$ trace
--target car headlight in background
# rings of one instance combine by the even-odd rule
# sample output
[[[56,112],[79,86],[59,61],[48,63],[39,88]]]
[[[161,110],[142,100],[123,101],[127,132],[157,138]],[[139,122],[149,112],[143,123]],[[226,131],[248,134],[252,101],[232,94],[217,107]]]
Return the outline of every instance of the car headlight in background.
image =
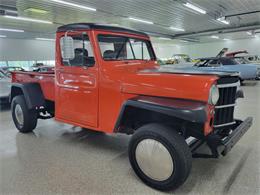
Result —
[[[219,90],[217,86],[216,85],[212,85],[212,87],[210,89],[208,103],[214,105],[216,105],[219,99]]]

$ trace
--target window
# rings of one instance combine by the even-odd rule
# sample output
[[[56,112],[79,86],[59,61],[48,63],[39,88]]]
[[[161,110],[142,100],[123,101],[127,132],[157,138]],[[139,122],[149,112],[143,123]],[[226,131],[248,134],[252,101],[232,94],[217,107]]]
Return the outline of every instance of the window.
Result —
[[[216,60],[210,60],[208,63],[209,66],[211,67],[215,67],[220,66],[219,62],[216,58]]]
[[[85,34],[80,34],[76,35],[72,35],[73,41],[74,51],[75,55],[74,59],[67,60],[63,59],[62,58],[63,65],[68,66],[93,66],[95,63],[94,57],[91,45],[89,39],[89,37]]]
[[[221,58],[220,61],[222,64],[223,65],[235,65],[240,64],[238,62],[233,59],[229,58]]]
[[[106,35],[99,35],[98,38],[100,48],[102,56],[104,60],[155,60],[155,56],[153,52],[151,44],[149,41],[145,40],[138,39],[120,36]]]
[[[3,66],[7,66],[7,62],[5,61],[0,61],[0,67]]]
[[[8,61],[8,66],[17,67],[21,67],[28,68],[32,66],[34,66],[32,65],[36,62],[34,61]]]
[[[53,60],[48,60],[38,61],[37,59],[36,63],[39,64],[40,63],[46,66],[55,66],[55,61]]]

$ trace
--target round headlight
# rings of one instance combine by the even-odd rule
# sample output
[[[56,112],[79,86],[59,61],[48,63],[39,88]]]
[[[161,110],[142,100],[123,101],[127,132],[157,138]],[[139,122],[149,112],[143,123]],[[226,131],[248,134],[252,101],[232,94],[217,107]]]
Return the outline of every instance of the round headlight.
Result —
[[[217,104],[217,103],[219,99],[219,90],[217,86],[216,85],[212,85],[212,87],[210,89],[209,98],[208,102],[213,105]]]

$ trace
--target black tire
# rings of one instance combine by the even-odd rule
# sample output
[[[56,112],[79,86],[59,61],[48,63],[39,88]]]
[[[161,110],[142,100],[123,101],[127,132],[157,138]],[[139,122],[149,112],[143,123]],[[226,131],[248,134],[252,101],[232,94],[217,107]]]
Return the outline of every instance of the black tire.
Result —
[[[35,128],[37,124],[37,114],[36,110],[32,109],[29,110],[25,101],[25,99],[23,95],[19,95],[14,97],[11,104],[12,116],[14,123],[17,129],[22,133],[27,133],[32,132]],[[19,123],[15,113],[16,106],[20,106],[22,112],[23,118],[23,123],[21,124]]]
[[[240,85],[243,86],[244,84],[244,80],[241,78],[239,78],[240,82]]]
[[[145,183],[153,188],[164,191],[172,190],[175,189],[184,183],[189,175],[192,165],[192,155],[190,150],[184,138],[180,135],[173,129],[159,124],[149,124],[141,127],[135,132],[130,141],[128,151],[129,155],[129,159],[132,167],[139,178]],[[141,141],[147,139],[152,139],[157,141],[161,144],[167,149],[171,156],[174,167],[173,171],[169,177],[165,180],[161,181],[155,180],[148,176],[142,171],[137,162],[136,155],[136,150],[137,146]]]

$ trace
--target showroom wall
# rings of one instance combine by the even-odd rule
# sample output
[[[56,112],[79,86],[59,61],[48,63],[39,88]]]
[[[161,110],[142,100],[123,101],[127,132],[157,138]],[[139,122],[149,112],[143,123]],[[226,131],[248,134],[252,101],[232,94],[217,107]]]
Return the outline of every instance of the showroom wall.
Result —
[[[256,54],[260,55],[260,39],[259,37],[257,38],[248,39],[234,40],[236,41],[231,40],[227,41],[223,41],[208,43],[199,44],[185,45],[180,47],[181,52],[189,54],[192,58],[205,57],[211,57],[216,56],[216,55],[223,47],[229,48],[229,51],[241,50],[245,50],[245,49],[251,54]]]
[[[53,60],[55,55],[55,42],[53,41],[46,41],[32,40],[18,39],[14,39],[0,38],[0,61],[6,61],[10,60],[14,61],[18,60],[22,61],[33,60]]]
[[[211,57],[216,56],[216,55],[221,49],[225,47],[229,48],[229,51],[239,50],[243,50],[246,49],[249,53],[253,54],[257,54],[260,55],[260,39],[258,36],[257,38],[245,39],[224,41],[212,42],[208,43],[188,44],[177,45],[165,44],[161,43],[161,44],[156,43],[155,46],[155,50],[158,58],[167,58],[172,56],[172,54],[180,53],[189,54],[192,58],[207,57]]]
[[[231,41],[223,41],[207,43],[191,44],[177,44],[160,42],[154,42],[153,45],[158,58],[166,58],[170,57],[174,54],[178,53],[182,53],[189,54],[193,58],[215,56],[222,48],[227,47],[230,51],[244,49],[248,50],[251,53],[260,55],[260,38],[253,38],[251,39],[246,39]],[[0,38],[0,61],[7,60],[54,60],[55,54],[55,42],[53,41],[26,40],[22,39],[14,39]]]
[[[181,46],[177,45],[178,44],[162,43],[158,43],[154,42],[153,45],[153,47],[155,51],[157,57],[160,58],[168,58],[172,56],[174,54],[178,53],[182,53]]]

